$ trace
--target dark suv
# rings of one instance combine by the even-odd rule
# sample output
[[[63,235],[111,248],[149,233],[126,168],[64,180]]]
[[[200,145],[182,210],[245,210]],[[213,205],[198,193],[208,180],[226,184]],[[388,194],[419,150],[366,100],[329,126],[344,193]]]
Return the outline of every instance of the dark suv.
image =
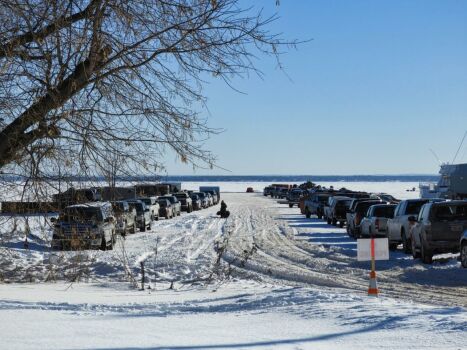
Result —
[[[290,208],[291,208],[295,205],[297,205],[298,206],[300,198],[304,195],[305,191],[301,189],[297,188],[294,188],[287,193],[286,198],[288,202]]]
[[[412,254],[414,258],[420,257],[424,263],[431,264],[433,259],[433,255],[438,253],[457,253],[459,250],[459,242],[463,233],[467,228],[467,201],[452,201],[448,202],[428,203],[421,208],[418,218],[412,216],[408,219],[413,223],[410,234],[412,246]]]

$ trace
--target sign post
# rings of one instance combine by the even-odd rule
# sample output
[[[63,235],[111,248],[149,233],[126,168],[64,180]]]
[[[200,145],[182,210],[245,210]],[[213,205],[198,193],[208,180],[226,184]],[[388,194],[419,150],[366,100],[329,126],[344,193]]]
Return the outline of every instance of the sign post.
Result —
[[[357,261],[371,261],[370,281],[368,291],[368,296],[378,296],[378,291],[376,277],[376,273],[375,260],[389,260],[388,238],[373,238],[369,239],[357,239]]]

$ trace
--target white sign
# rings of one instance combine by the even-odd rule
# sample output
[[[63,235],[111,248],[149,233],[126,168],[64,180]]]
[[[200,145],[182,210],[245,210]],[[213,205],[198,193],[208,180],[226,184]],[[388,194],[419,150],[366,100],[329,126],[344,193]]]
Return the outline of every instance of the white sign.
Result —
[[[357,261],[370,261],[372,256],[372,249],[374,252],[374,256],[375,260],[389,260],[388,238],[375,238],[374,243],[373,250],[372,247],[372,242],[371,244],[372,239],[357,239]]]

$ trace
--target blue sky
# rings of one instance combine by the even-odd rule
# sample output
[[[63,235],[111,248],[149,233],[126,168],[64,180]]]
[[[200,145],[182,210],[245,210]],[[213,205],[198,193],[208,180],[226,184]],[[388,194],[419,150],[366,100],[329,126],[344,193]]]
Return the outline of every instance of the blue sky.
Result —
[[[413,0],[399,1],[327,0],[317,1],[281,0],[279,8],[275,6],[275,0],[254,1],[256,8],[264,8],[265,13],[278,12],[280,19],[269,28],[274,32],[281,32],[285,38],[313,40],[288,53],[281,59],[287,74],[277,69],[275,62],[268,57],[260,57],[256,66],[266,74],[263,80],[253,76],[247,79],[235,79],[234,86],[246,94],[240,94],[219,81],[212,81],[206,86],[205,93],[208,98],[209,126],[224,128],[225,132],[210,139],[205,145],[217,155],[219,165],[230,170],[233,175],[252,174],[381,174],[438,173],[438,163],[428,149],[433,149],[442,161],[451,161],[467,127],[467,1],[444,1]],[[192,167],[176,161],[174,154],[168,154],[166,161],[168,174],[229,174],[219,169],[193,171]],[[467,162],[467,144],[458,156],[458,160]]]

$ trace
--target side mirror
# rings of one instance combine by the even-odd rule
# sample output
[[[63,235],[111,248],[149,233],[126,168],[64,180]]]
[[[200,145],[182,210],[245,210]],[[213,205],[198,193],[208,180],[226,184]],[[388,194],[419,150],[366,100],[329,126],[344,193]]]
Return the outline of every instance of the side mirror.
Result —
[[[414,216],[410,216],[409,215],[408,220],[410,223],[415,223],[417,222],[417,218]]]
[[[151,210],[149,208],[145,208],[145,212],[149,212]]]

